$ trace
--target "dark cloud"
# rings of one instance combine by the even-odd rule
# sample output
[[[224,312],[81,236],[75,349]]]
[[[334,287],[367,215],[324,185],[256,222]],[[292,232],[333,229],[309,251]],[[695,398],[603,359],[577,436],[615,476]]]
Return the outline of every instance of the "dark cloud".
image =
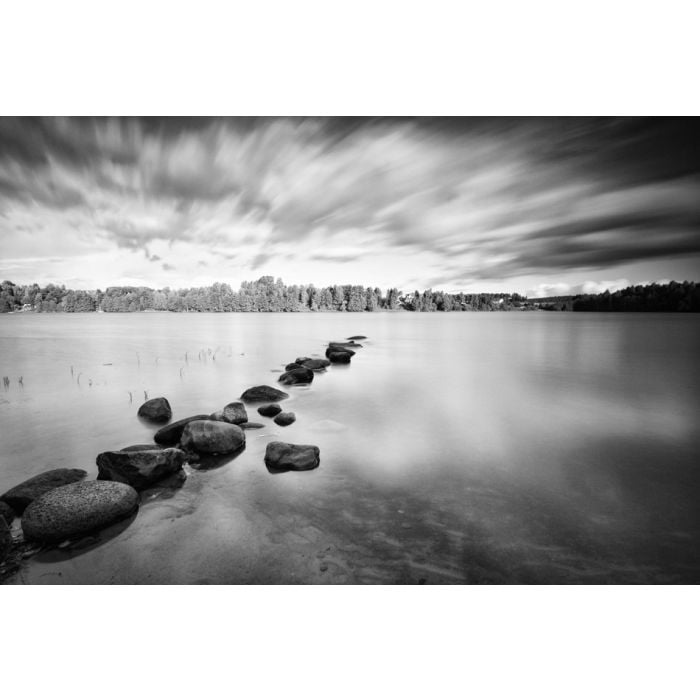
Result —
[[[251,267],[252,270],[257,270],[271,260],[274,256],[270,253],[260,253],[252,260]]]

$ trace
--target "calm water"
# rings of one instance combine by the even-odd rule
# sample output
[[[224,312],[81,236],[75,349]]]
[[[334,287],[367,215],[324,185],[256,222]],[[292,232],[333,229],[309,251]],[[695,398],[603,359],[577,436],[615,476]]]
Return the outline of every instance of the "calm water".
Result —
[[[48,468],[79,467],[96,476],[96,454],[151,439],[154,430],[135,417],[145,394],[169,398],[175,418],[220,409],[252,384],[274,383],[284,364],[301,355],[322,355],[325,342],[359,333],[369,336],[349,367],[332,367],[307,387],[292,387],[284,408],[297,413],[297,423],[281,429],[249,408],[249,418],[267,424],[264,430],[248,432],[244,453],[213,470],[192,470],[180,491],[146,491],[136,518],[68,551],[47,551],[29,560],[14,582],[65,583],[700,583],[700,317],[688,315],[527,313],[417,314],[147,314],[0,315],[0,374],[10,376],[10,388],[0,394],[0,492]],[[273,439],[319,445],[322,465],[313,472],[269,475],[262,461],[266,443]]]

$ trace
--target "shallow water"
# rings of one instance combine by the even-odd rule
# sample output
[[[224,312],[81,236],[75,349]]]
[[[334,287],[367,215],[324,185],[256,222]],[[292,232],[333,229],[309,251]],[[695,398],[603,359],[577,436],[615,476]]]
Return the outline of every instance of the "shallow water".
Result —
[[[249,419],[266,424],[263,430],[248,431],[246,451],[214,470],[191,469],[182,489],[145,491],[138,516],[66,551],[49,550],[26,561],[14,583],[700,583],[700,424],[700,317],[687,315],[539,313],[213,314],[17,314],[0,316],[0,374],[10,377],[10,388],[0,393],[0,492],[50,467],[80,467],[95,477],[97,453],[151,440],[155,429],[135,417],[144,396],[168,396],[176,418],[218,410],[254,384],[275,383],[285,364],[300,355],[323,355],[324,343],[358,333],[369,336],[349,366],[333,366],[307,387],[291,387],[283,408],[297,413],[297,423],[282,429],[249,407]],[[266,443],[273,439],[319,445],[322,465],[313,472],[269,474],[262,460]]]

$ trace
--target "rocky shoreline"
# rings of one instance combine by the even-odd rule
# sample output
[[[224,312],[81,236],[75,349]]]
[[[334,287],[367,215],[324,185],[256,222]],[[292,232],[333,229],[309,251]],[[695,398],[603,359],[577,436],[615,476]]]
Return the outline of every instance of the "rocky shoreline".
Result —
[[[95,480],[87,480],[87,471],[80,469],[51,469],[30,478],[0,495],[0,582],[17,572],[24,560],[48,548],[69,546],[108,527],[135,517],[140,506],[140,492],[155,486],[176,490],[183,486],[187,478],[185,467],[203,470],[234,459],[246,449],[246,431],[264,428],[266,424],[249,421],[248,408],[256,407],[258,414],[284,428],[298,420],[295,412],[285,411],[279,403],[290,397],[285,391],[266,385],[258,385],[243,391],[239,400],[228,403],[221,410],[193,415],[170,422],[174,412],[165,396],[147,400],[137,410],[138,419],[154,425],[163,424],[153,435],[153,444],[135,444],[98,454],[96,458],[98,473]],[[334,364],[349,364],[366,336],[352,336],[343,341],[330,341],[325,350],[325,358],[300,356],[287,364],[278,381],[282,386],[310,385],[317,373],[323,373]],[[267,445],[263,461],[269,474],[315,470],[320,464],[320,450],[316,445],[296,444],[272,440]]]

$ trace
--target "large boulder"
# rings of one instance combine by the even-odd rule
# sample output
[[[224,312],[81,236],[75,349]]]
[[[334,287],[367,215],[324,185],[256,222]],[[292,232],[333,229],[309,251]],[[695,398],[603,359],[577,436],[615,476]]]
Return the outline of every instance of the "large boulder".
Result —
[[[287,426],[291,424],[296,421],[296,415],[292,412],[281,412],[274,418],[274,422],[278,425],[283,426]]]
[[[157,431],[153,438],[155,442],[164,445],[176,445],[180,440],[185,427],[188,423],[194,420],[201,420],[208,419],[210,416],[203,414],[197,414],[171,423]]]
[[[182,450],[174,448],[157,448],[153,450],[125,451],[115,451],[103,452],[97,456],[96,461],[98,468],[98,480],[113,481],[128,484],[137,490],[142,490],[166,477],[181,471],[185,460],[185,454]]]
[[[25,539],[38,542],[53,543],[90,533],[129,517],[138,509],[139,497],[135,489],[124,483],[101,481],[89,481],[58,487],[36,499],[25,510],[21,523]]]
[[[250,402],[276,402],[288,398],[289,394],[267,385],[259,385],[246,390],[241,397],[243,401]]]
[[[288,385],[303,384],[307,384],[312,382],[314,377],[314,372],[308,368],[300,367],[286,372],[281,375],[278,380],[280,383]]]
[[[226,405],[222,410],[223,420],[228,423],[237,424],[247,422],[248,418],[245,406],[242,402],[233,402]]]
[[[283,409],[276,403],[272,403],[261,406],[257,409],[259,414],[266,417],[273,417],[280,413]]]
[[[153,422],[166,422],[170,420],[172,416],[172,411],[169,402],[163,397],[159,397],[148,400],[139,407],[137,414],[139,417],[147,419]]]
[[[351,358],[354,353],[342,351],[333,351],[326,354],[331,363],[336,364],[350,364]]]
[[[19,484],[0,496],[0,500],[10,505],[17,514],[22,514],[25,509],[31,502],[53,489],[59,487],[79,481],[85,478],[87,474],[86,470],[61,468],[46,471]]]
[[[0,517],[3,518],[8,526],[12,523],[16,516],[14,511],[12,507],[8,504],[3,501],[0,501]]]
[[[320,462],[320,454],[318,446],[308,445],[300,445],[274,441],[267,444],[264,460],[269,471],[304,471],[314,469],[318,467]]]
[[[331,345],[326,349],[325,354],[326,358],[333,362],[333,359],[331,358],[331,354],[338,353],[344,353],[352,357],[355,353],[354,351],[338,345]]]
[[[244,446],[246,440],[244,431],[238,426],[230,423],[206,420],[199,420],[188,423],[183,433],[181,443],[183,448],[191,450],[199,454],[227,453],[236,451]]]

